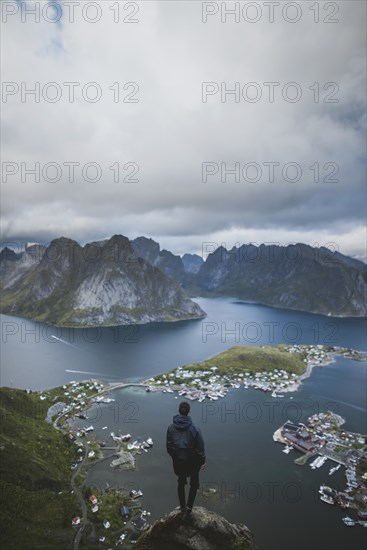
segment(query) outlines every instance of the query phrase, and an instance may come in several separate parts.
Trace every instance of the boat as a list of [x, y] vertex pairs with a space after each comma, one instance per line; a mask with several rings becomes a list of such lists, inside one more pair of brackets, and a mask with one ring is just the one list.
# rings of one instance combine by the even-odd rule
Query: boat
[[321, 485], [319, 491], [320, 494], [324, 494], [325, 492], [329, 494], [330, 495], [336, 495], [336, 491], [332, 488], [326, 485]]
[[326, 462], [327, 458], [328, 457], [322, 456], [318, 456], [310, 465], [310, 466], [312, 469], [319, 468]]
[[290, 445], [286, 445], [284, 449], [281, 451], [285, 453], [286, 454], [290, 454], [288, 453], [292, 450], [292, 446]]
[[146, 440], [146, 442], [150, 447], [153, 446], [153, 441], [151, 437], [148, 437]]
[[326, 462], [327, 458], [326, 456], [321, 456], [319, 461], [316, 465], [317, 468], [319, 468]]
[[320, 495], [320, 499], [324, 502], [334, 505], [335, 503], [334, 499], [330, 496], [324, 493]]
[[315, 460], [312, 460], [314, 461], [310, 463], [310, 465], [311, 469], [315, 469], [321, 458], [319, 455]]
[[347, 516], [345, 517], [343, 517], [342, 520], [347, 526], [354, 526], [356, 522], [351, 518]]
[[129, 496], [134, 499], [136, 499], [143, 496], [143, 494], [141, 490], [137, 490], [139, 491], [132, 489], [134, 490], [130, 491]]
[[340, 467], [342, 465], [338, 464], [337, 466], [331, 468], [329, 472], [329, 475], [331, 475], [337, 471]]
[[94, 430], [94, 428], [91, 424], [88, 428], [88, 426], [84, 426], [83, 429], [85, 432], [89, 432]]

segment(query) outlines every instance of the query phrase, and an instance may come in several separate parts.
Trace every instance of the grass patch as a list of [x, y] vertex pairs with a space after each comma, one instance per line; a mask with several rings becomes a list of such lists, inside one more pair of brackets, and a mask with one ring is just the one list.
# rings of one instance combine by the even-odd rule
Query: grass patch
[[185, 365], [185, 370], [207, 370], [213, 367], [217, 367], [216, 374], [223, 375], [229, 375], [248, 372], [270, 372], [276, 369], [282, 369], [289, 373], [302, 374], [305, 370], [305, 364], [302, 360], [306, 357], [306, 353], [291, 353], [287, 351], [286, 346], [266, 346], [262, 347], [242, 346], [235, 346], [203, 362]]
[[76, 446], [69, 442], [66, 435], [54, 429], [45, 419], [50, 400], [41, 401], [38, 393], [27, 394], [26, 391], [7, 388], [0, 388], [1, 429], [0, 434], [0, 454], [2, 505], [0, 513], [0, 519], [2, 527], [0, 540], [4, 548], [11, 549], [50, 548], [50, 540], [55, 548], [66, 548], [71, 546], [74, 535], [71, 525], [72, 516], [80, 513], [78, 502], [70, 492], [71, 464], [77, 459]]

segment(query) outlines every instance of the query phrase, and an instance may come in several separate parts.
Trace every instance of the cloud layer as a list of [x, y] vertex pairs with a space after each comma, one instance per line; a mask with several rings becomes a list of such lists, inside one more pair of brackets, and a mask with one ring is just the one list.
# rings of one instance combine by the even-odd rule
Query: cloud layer
[[[86, 2], [75, 8], [74, 21], [65, 3], [59, 2], [63, 15], [56, 25], [45, 20], [45, 13], [51, 19], [56, 2], [49, 2], [48, 11], [40, 13], [40, 22], [21, 11], [3, 20], [3, 182], [2, 182], [2, 241], [40, 240], [44, 242], [63, 234], [83, 242], [119, 232], [131, 237], [143, 234], [159, 239], [163, 245], [180, 254], [186, 251], [200, 252], [203, 241], [235, 243], [269, 241], [285, 244], [299, 240], [310, 244], [336, 242], [341, 252], [363, 257], [365, 253], [365, 5], [363, 2], [327, 3], [340, 9], [335, 15], [320, 2], [319, 23], [306, 2], [293, 3], [301, 7], [301, 16], [298, 22], [290, 23], [281, 11], [274, 11], [274, 22], [270, 23], [268, 9], [263, 2], [257, 2], [258, 10], [242, 12], [238, 24], [233, 16], [221, 22], [222, 2], [121, 2], [119, 14], [114, 2], [100, 2], [83, 12]], [[25, 91], [39, 85], [39, 103]], [[40, 182], [27, 171], [39, 163]], [[219, 12], [202, 21], [202, 8]], [[261, 14], [258, 23], [244, 21], [243, 12], [249, 19]], [[205, 183], [203, 180], [203, 163], [210, 167]], [[203, 89], [214, 92], [203, 103]], [[285, 16], [295, 18], [297, 14], [291, 6]], [[91, 24], [86, 19], [100, 15], [100, 20]], [[30, 8], [35, 6], [34, 1], [25, 3]], [[340, 21], [327, 24], [327, 18]], [[91, 102], [100, 93], [100, 101]], [[136, 24], [122, 19], [136, 19]], [[69, 100], [74, 89], [74, 103]]]

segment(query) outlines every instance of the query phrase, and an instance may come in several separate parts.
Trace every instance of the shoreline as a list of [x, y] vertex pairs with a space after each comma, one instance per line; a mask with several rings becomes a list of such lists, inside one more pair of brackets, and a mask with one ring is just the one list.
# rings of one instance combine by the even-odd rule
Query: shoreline
[[[335, 363], [337, 356], [344, 357], [350, 360], [365, 361], [367, 353], [349, 348], [342, 348], [318, 345], [314, 346], [306, 346], [297, 346], [290, 349], [287, 353], [305, 353], [307, 363], [304, 371], [301, 375], [290, 374], [295, 377], [293, 381], [284, 370], [273, 369], [272, 371], [261, 372], [253, 378], [246, 378], [243, 373], [234, 373], [230, 376], [226, 375], [216, 376], [211, 366], [212, 373], [217, 380], [210, 385], [207, 381], [200, 380], [199, 374], [202, 370], [202, 365], [205, 361], [197, 364], [197, 371], [185, 371], [185, 365], [143, 381], [149, 388], [147, 391], [158, 391], [170, 393], [177, 392], [184, 397], [201, 402], [206, 398], [212, 400], [224, 397], [230, 388], [252, 388], [271, 393], [273, 398], [284, 397], [278, 394], [292, 393], [298, 391], [302, 383], [311, 376], [313, 369]], [[168, 376], [176, 376], [179, 371], [193, 373], [189, 378], [193, 378], [196, 373], [195, 385], [189, 380], [174, 385], [173, 380], [169, 381]], [[283, 375], [283, 382], [276, 382], [268, 379], [276, 372]], [[266, 380], [259, 380], [260, 375]], [[216, 357], [215, 355], [207, 361]]]
[[297, 379], [292, 385], [287, 388], [281, 390], [286, 393], [291, 393], [297, 391], [302, 384], [304, 380], [305, 380], [311, 376], [312, 372], [315, 367], [322, 367], [330, 364], [335, 363], [335, 355], [338, 355], [334, 352], [331, 352], [326, 359], [319, 363], [309, 363], [307, 364], [305, 372], [297, 378]]

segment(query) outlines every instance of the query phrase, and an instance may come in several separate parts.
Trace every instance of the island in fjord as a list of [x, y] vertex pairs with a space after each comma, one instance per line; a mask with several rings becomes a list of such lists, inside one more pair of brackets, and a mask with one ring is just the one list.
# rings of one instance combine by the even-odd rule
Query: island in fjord
[[334, 361], [334, 355], [342, 355], [348, 358], [362, 361], [366, 361], [366, 353], [336, 346], [312, 345], [289, 345], [281, 344], [272, 346], [235, 346], [211, 358], [201, 362], [185, 365], [153, 377], [145, 381], [150, 390], [159, 390], [165, 392], [171, 392], [175, 390], [189, 399], [202, 401], [206, 398], [213, 400], [224, 397], [229, 387], [250, 387], [272, 393], [272, 397], [281, 397], [283, 392], [292, 392], [297, 390], [301, 382], [310, 375], [314, 367], [328, 364]]

